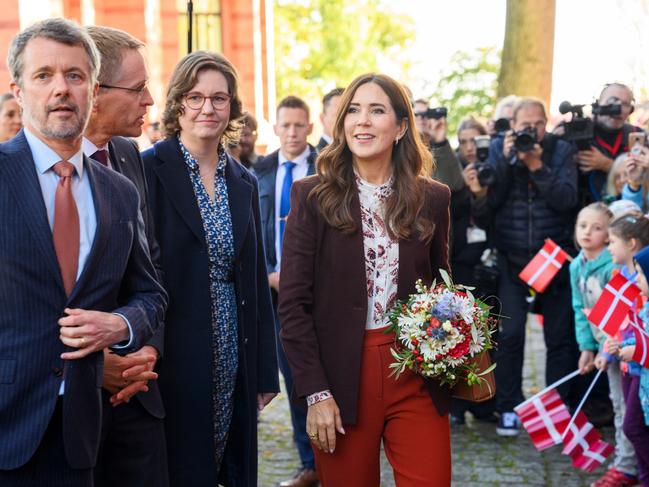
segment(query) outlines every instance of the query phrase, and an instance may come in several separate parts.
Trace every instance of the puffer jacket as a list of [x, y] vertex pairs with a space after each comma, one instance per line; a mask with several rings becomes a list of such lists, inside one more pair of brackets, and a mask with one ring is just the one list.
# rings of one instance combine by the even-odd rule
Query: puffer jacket
[[574, 253], [573, 236], [578, 199], [577, 176], [577, 166], [574, 158], [575, 150], [571, 145], [550, 134], [546, 134], [541, 144], [543, 151], [542, 157], [543, 167], [531, 173], [520, 160], [507, 158], [503, 154], [503, 137], [493, 138], [490, 148], [487, 162], [495, 168], [497, 174], [496, 181], [489, 189], [486, 197], [474, 200], [474, 216], [483, 222], [493, 219], [494, 227], [494, 240], [496, 248], [507, 257], [512, 267], [520, 270], [541, 248], [547, 238], [551, 239], [567, 251]]

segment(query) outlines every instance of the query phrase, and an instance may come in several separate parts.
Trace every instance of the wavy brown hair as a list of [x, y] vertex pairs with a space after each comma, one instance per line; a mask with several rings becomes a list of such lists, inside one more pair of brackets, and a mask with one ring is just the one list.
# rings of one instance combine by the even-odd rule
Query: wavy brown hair
[[333, 142], [323, 150], [317, 160], [317, 173], [320, 181], [311, 191], [310, 196], [316, 199], [320, 211], [329, 225], [345, 233], [354, 233], [357, 229], [351, 211], [352, 200], [358, 191], [355, 181], [353, 162], [353, 156], [347, 144], [344, 131], [344, 123], [349, 107], [358, 88], [367, 83], [375, 83], [386, 93], [396, 116], [396, 124], [406, 122], [406, 132], [392, 149], [393, 179], [393, 192], [386, 202], [385, 211], [385, 218], [388, 234], [393, 239], [408, 238], [415, 229], [422, 240], [430, 240], [435, 224], [427, 217], [428, 211], [424, 211], [426, 194], [425, 190], [434, 166], [431, 153], [421, 141], [414, 122], [414, 115], [408, 96], [400, 83], [386, 75], [370, 73], [357, 77], [342, 94], [341, 101], [333, 131]]
[[197, 84], [199, 73], [204, 70], [214, 70], [222, 73], [227, 82], [229, 92], [231, 96], [229, 122], [223, 134], [226, 142], [238, 140], [241, 124], [240, 119], [243, 114], [242, 103], [238, 90], [238, 76], [235, 68], [229, 60], [220, 54], [204, 51], [195, 51], [182, 58], [175, 67], [170, 79], [166, 98], [166, 102], [162, 118], [162, 129], [165, 137], [170, 137], [180, 132], [181, 128], [178, 119], [182, 113], [183, 97]]

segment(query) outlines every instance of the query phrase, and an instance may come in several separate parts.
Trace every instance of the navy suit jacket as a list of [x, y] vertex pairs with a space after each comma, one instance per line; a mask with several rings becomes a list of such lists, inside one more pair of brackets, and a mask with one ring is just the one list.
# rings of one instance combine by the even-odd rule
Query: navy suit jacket
[[[150, 208], [159, 245], [165, 285], [171, 299], [165, 322], [165, 356], [159, 363], [159, 384], [166, 412], [165, 424], [171, 485], [203, 486], [219, 484], [214, 464], [213, 413], [211, 397], [213, 392], [212, 303], [210, 292], [209, 257], [203, 222], [188, 170], [176, 136], [158, 142], [142, 154], [147, 182]], [[234, 401], [234, 413], [229, 430], [227, 451], [230, 460], [224, 460], [221, 475], [226, 471], [235, 480], [227, 485], [257, 485], [257, 419], [256, 394], [264, 392], [275, 392], [279, 390], [274, 321], [260, 230], [257, 180], [239, 163], [228, 155], [225, 173], [235, 252], [233, 272], [237, 303], [238, 370]]]
[[[268, 274], [276, 270], [277, 262], [275, 239], [275, 194], [277, 173], [279, 164], [279, 149], [259, 160], [253, 167], [253, 173], [257, 178], [259, 186], [259, 194], [260, 204], [262, 233], [264, 238], [264, 244], [266, 251], [266, 262]], [[315, 164], [317, 157], [317, 151], [309, 144], [311, 151], [308, 157], [308, 168], [307, 175], [311, 175], [315, 174]]]
[[[125, 137], [115, 136], [108, 142], [108, 149], [113, 169], [128, 178], [135, 186], [140, 197], [140, 209], [143, 219], [150, 255], [160, 282], [162, 282], [162, 270], [160, 266], [160, 253], [159, 246], [155, 237], [155, 231], [153, 227], [153, 219], [148, 208], [148, 193], [142, 160], [139, 149], [133, 140]], [[138, 393], [135, 397], [149, 414], [157, 418], [164, 418], [164, 409], [157, 381], [148, 381], [148, 391]], [[164, 326], [161, 326], [147, 344], [157, 349], [161, 358], [163, 354], [164, 338]]]
[[24, 134], [20, 133], [0, 148], [0, 469], [11, 470], [24, 465], [36, 451], [48, 426], [57, 401], [62, 377], [66, 380], [63, 399], [63, 433], [66, 458], [73, 468], [92, 468], [96, 461], [101, 427], [101, 390], [103, 371], [103, 354], [98, 352], [78, 360], [63, 361], [59, 356], [67, 349], [60, 340], [58, 320], [66, 307], [120, 313], [128, 319], [132, 327], [133, 341], [123, 354], [138, 350], [150, 338], [161, 322], [167, 302], [166, 294], [155, 278], [155, 272], [149, 256], [136, 190], [132, 183], [119, 174], [86, 157], [84, 163], [91, 184], [97, 222], [95, 237], [85, 266], [70, 296], [65, 293], [34, 162]]

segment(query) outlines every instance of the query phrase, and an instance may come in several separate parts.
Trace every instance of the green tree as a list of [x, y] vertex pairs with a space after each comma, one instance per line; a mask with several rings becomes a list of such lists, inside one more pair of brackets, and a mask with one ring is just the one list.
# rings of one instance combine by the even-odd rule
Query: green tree
[[291, 94], [300, 96], [311, 102], [319, 100], [324, 93], [337, 86], [345, 86], [360, 74], [375, 70], [381, 58], [403, 65], [404, 71], [409, 67], [399, 59], [400, 54], [412, 39], [414, 23], [410, 17], [389, 12], [379, 0], [275, 0], [275, 50], [277, 95], [278, 99]]
[[447, 71], [442, 72], [429, 98], [432, 104], [438, 106], [445, 106], [449, 109], [448, 118], [448, 132], [450, 136], [455, 136], [459, 123], [463, 118], [472, 115], [478, 118], [484, 118], [490, 116], [493, 110], [496, 99], [497, 79], [500, 66], [500, 52], [494, 47], [480, 48], [470, 52], [458, 51], [453, 55], [449, 64], [451, 68]]

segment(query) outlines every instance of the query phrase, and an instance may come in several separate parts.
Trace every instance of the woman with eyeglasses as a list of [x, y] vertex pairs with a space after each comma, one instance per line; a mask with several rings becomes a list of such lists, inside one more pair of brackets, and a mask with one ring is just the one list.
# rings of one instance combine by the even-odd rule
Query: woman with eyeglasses
[[159, 383], [166, 411], [165, 425], [171, 486], [254, 486], [257, 482], [257, 412], [270, 402], [279, 390], [273, 318], [260, 225], [257, 181], [249, 172], [225, 151], [228, 142], [237, 139], [242, 108], [237, 89], [237, 74], [231, 63], [221, 55], [200, 51], [188, 55], [179, 62], [171, 77], [162, 121], [165, 138], [143, 154], [148, 185], [148, 201], [160, 247], [164, 284], [170, 297], [165, 329], [165, 345], [159, 369]]

